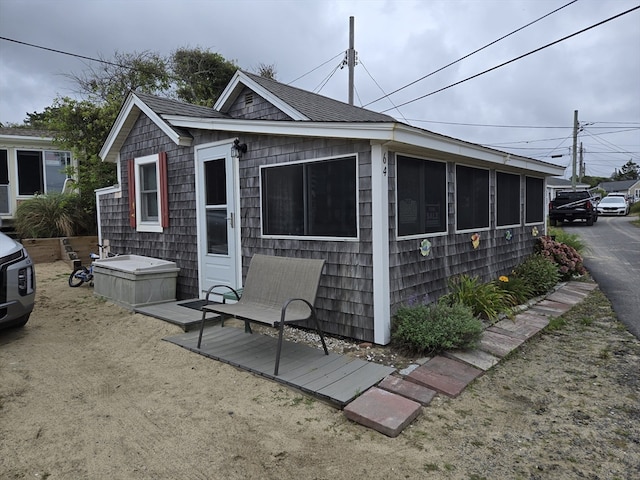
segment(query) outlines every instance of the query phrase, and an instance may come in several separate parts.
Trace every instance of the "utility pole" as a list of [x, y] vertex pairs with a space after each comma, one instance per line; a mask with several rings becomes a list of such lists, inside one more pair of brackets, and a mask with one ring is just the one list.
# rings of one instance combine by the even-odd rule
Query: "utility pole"
[[584, 156], [584, 152], [582, 142], [580, 142], [579, 155], [579, 182], [582, 183], [584, 175], [585, 175]]
[[573, 150], [572, 155], [573, 153], [572, 166], [572, 190], [575, 191], [576, 189], [576, 174], [577, 152], [577, 148], [578, 122], [578, 110], [575, 110], [574, 113], [573, 139]]
[[352, 15], [349, 20], [349, 48], [347, 52], [347, 62], [349, 75], [348, 94], [348, 101], [349, 105], [353, 105], [354, 101], [354, 73], [355, 61], [356, 53], [354, 47], [354, 18]]

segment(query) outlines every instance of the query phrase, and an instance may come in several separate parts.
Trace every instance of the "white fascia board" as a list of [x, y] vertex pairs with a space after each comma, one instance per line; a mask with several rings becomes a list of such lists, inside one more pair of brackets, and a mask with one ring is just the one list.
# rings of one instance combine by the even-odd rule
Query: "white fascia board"
[[385, 141], [392, 140], [393, 123], [367, 123], [327, 122], [260, 120], [205, 118], [200, 118], [168, 115], [163, 117], [167, 122], [176, 127], [209, 130], [223, 130], [231, 132], [239, 132], [272, 135], [281, 135], [365, 139], [375, 139]]
[[176, 145], [185, 146], [190, 146], [193, 140], [189, 137], [184, 137], [178, 134], [164, 119], [159, 116], [140, 99], [134, 93], [130, 93], [118, 115], [110, 132], [99, 154], [103, 161], [115, 162], [118, 152], [141, 111], [154, 122]]
[[406, 125], [390, 122], [371, 123], [359, 122], [310, 122], [206, 118], [200, 118], [177, 116], [165, 116], [164, 119], [173, 126], [178, 127], [208, 130], [223, 130], [231, 132], [253, 133], [258, 134], [360, 139], [385, 143], [389, 147], [401, 152], [403, 147], [426, 149], [445, 153], [458, 157], [464, 157], [497, 165], [534, 171], [548, 175], [564, 175], [564, 167], [525, 157], [518, 156], [444, 136]]
[[49, 145], [53, 143], [54, 139], [51, 137], [45, 137], [22, 135], [0, 135], [0, 144], [5, 145], [17, 145], [34, 144]]
[[236, 97], [243, 86], [247, 87], [252, 90], [294, 120], [303, 121], [307, 121], [310, 119], [298, 111], [263, 87], [258, 84], [238, 69], [233, 77], [215, 104], [214, 109], [220, 112], [226, 112], [232, 102], [235, 101]]

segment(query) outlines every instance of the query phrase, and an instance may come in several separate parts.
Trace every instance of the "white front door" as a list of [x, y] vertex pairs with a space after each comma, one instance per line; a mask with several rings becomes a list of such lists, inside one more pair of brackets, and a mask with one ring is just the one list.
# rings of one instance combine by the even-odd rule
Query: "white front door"
[[237, 211], [239, 201], [236, 197], [238, 191], [237, 182], [237, 160], [230, 156], [231, 141], [200, 146], [196, 150], [196, 192], [198, 231], [199, 277], [200, 297], [213, 285], [227, 285], [233, 288], [241, 288], [240, 247], [240, 233], [239, 215]]

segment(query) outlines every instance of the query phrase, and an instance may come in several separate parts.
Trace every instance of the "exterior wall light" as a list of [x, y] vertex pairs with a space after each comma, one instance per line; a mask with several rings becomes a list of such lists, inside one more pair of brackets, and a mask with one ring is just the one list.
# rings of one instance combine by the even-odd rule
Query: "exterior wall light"
[[246, 143], [242, 143], [241, 145], [239, 139], [235, 139], [231, 147], [231, 156], [234, 158], [240, 158], [243, 154], [247, 152], [247, 147]]

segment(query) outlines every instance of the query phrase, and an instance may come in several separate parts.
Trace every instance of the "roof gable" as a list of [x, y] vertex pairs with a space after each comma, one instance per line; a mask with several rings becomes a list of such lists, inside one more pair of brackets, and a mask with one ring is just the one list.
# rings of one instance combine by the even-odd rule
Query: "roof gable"
[[192, 138], [186, 129], [173, 126], [164, 120], [164, 115], [176, 115], [201, 118], [227, 118], [227, 116], [211, 108], [207, 107], [188, 104], [175, 100], [139, 92], [130, 92], [106, 140], [100, 153], [100, 157], [105, 161], [115, 161], [118, 153], [138, 117], [141, 112], [151, 119], [168, 137], [178, 145], [191, 146]]
[[238, 70], [213, 108], [226, 114], [246, 86], [294, 120], [303, 121], [326, 122], [395, 122], [394, 117], [351, 105], [317, 94], [310, 92], [250, 73]]

